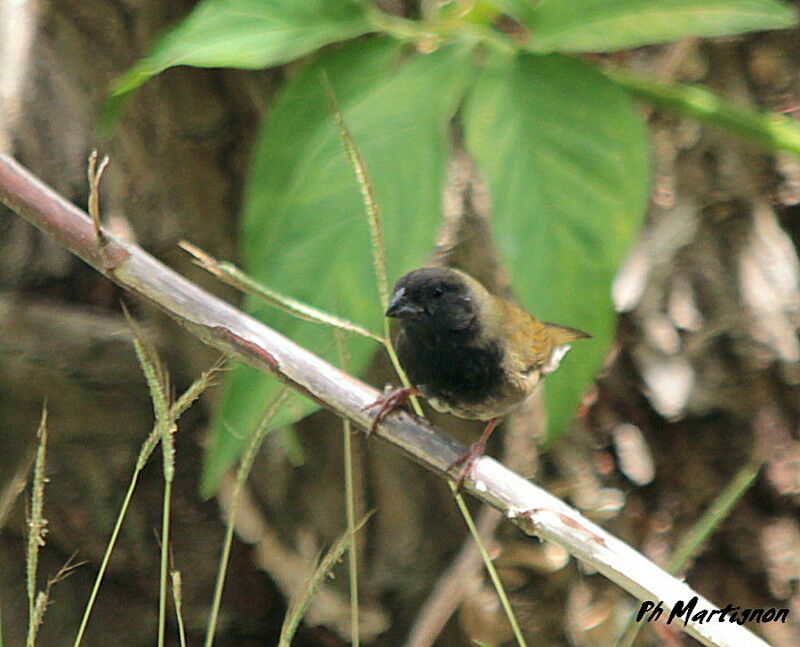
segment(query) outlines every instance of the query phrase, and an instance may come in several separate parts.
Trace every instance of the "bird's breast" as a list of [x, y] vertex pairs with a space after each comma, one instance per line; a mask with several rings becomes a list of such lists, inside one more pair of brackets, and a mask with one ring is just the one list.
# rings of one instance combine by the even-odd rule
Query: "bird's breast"
[[508, 400], [511, 391], [517, 391], [504, 366], [504, 352], [497, 341], [464, 343], [441, 336], [435, 337], [410, 335], [406, 333], [399, 336], [397, 346], [398, 357], [411, 382], [419, 389], [437, 410], [452, 413], [460, 417], [475, 419], [488, 419], [504, 414], [509, 407]]

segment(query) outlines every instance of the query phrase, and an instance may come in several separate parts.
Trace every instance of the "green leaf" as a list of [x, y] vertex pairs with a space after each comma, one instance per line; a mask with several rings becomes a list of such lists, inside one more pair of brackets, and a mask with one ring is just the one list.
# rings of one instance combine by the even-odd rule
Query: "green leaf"
[[490, 59], [469, 96], [463, 113], [467, 145], [489, 181], [498, 247], [512, 274], [514, 290], [524, 306], [539, 319], [586, 330], [595, 338], [576, 342], [558, 370], [544, 381], [552, 437], [566, 428], [583, 393], [597, 372], [610, 346], [616, 321], [610, 297], [610, 283], [637, 230], [644, 209], [648, 186], [649, 164], [644, 124], [624, 92], [590, 65], [568, 56], [495, 55]]
[[351, 38], [369, 32], [372, 28], [365, 16], [365, 9], [360, 3], [348, 0], [203, 0], [185, 20], [158, 41], [149, 54], [115, 83], [114, 94], [126, 93], [167, 68], [178, 65], [255, 69], [268, 67], [291, 61], [330, 43]]
[[[312, 63], [288, 82], [263, 127], [252, 166], [243, 222], [242, 257], [246, 272], [272, 289], [375, 330], [382, 330], [382, 315], [374, 273], [367, 220], [355, 175], [344, 151], [329, 110], [320, 75], [323, 68], [328, 73], [344, 117], [362, 153], [383, 215], [388, 275], [393, 279], [421, 264], [431, 252], [440, 217], [440, 203], [448, 150], [448, 126], [472, 72], [469, 50], [459, 46], [445, 47], [431, 54], [406, 57], [401, 45], [387, 38], [351, 43]], [[238, 367], [231, 371], [207, 456], [204, 491], [213, 491], [223, 470], [238, 456], [243, 439], [256, 423], [260, 403], [272, 399], [279, 383], [246, 367]], [[333, 329], [300, 320], [267, 305], [256, 310], [257, 316], [295, 341], [336, 362]], [[359, 373], [379, 346], [371, 340], [353, 336], [347, 341], [351, 354], [350, 370]], [[318, 407], [313, 403], [293, 394], [294, 412], [281, 411], [271, 426], [287, 425]]]
[[736, 105], [709, 89], [701, 86], [676, 83], [660, 83], [637, 77], [618, 70], [604, 70], [605, 74], [635, 97], [659, 106], [689, 115], [704, 123], [727, 131], [735, 135], [749, 140], [770, 151], [786, 150], [800, 156], [800, 124], [794, 119], [781, 114]]
[[518, 17], [531, 31], [526, 48], [536, 52], [581, 52], [618, 50], [692, 37], [707, 37], [728, 35], [757, 30], [789, 28], [797, 23], [797, 12], [790, 6], [777, 0], [541, 0], [527, 16]]
[[498, 11], [511, 17], [526, 25], [532, 18], [534, 14], [534, 8], [538, 0], [485, 0], [486, 4], [493, 6]]

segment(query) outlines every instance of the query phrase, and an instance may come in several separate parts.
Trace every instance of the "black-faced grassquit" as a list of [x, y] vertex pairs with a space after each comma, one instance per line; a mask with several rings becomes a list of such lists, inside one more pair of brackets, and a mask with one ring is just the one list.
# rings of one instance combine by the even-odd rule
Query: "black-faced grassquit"
[[486, 443], [498, 421], [519, 405], [536, 387], [542, 378], [556, 369], [573, 341], [591, 336], [581, 330], [542, 322], [504, 299], [493, 295], [476, 280], [462, 271], [440, 267], [424, 267], [406, 274], [397, 281], [385, 316], [399, 320], [398, 333], [393, 341], [399, 360], [414, 389], [398, 389], [387, 394], [371, 406], [380, 407], [374, 420], [373, 427], [414, 393], [421, 394], [438, 411], [451, 413], [461, 418], [484, 420], [487, 424], [479, 440], [472, 445], [469, 451], [450, 466], [463, 465], [458, 477], [460, 485], [477, 457], [484, 452]]

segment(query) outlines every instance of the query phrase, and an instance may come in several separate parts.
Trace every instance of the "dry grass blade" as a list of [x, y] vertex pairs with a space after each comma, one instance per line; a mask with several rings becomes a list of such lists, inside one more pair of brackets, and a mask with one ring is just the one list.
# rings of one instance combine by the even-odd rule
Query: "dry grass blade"
[[39, 549], [45, 545], [46, 528], [47, 522], [43, 517], [44, 488], [46, 483], [45, 470], [47, 435], [47, 409], [45, 404], [42, 410], [42, 415], [37, 432], [38, 446], [34, 469], [30, 509], [30, 517], [28, 523], [28, 537], [26, 555], [26, 576], [29, 607], [29, 623], [26, 643], [28, 647], [33, 647], [43, 612], [36, 593], [36, 578], [38, 566]]
[[[323, 580], [348, 548], [354, 535], [347, 531], [331, 546], [311, 576], [300, 596], [291, 602], [281, 630], [279, 642], [279, 647], [290, 647], [291, 641], [301, 621], [307, 610], [313, 596]], [[356, 525], [355, 532], [361, 529], [372, 515], [371, 511]]]
[[20, 494], [24, 491], [28, 475], [34, 463], [36, 452], [31, 448], [21, 459], [13, 474], [2, 486], [0, 490], [0, 529], [2, 529]]
[[180, 241], [179, 246], [192, 255], [199, 266], [205, 269], [229, 285], [243, 292], [257, 297], [283, 310], [294, 317], [317, 324], [330, 326], [334, 328], [361, 335], [382, 343], [384, 338], [371, 332], [358, 324], [323, 311], [275, 291], [255, 281], [239, 268], [231, 263], [223, 261], [219, 261], [196, 246], [186, 241]]
[[323, 72], [321, 78], [340, 138], [355, 172], [366, 210], [370, 232], [374, 264], [381, 304], [383, 311], [387, 309], [389, 300], [382, 218], [379, 206], [375, 198], [364, 160], [348, 127], [341, 112], [338, 102], [328, 75]]

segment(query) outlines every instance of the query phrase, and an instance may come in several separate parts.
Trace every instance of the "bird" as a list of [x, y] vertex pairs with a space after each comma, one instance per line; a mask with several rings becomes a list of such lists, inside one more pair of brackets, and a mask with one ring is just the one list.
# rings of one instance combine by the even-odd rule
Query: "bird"
[[448, 471], [462, 465], [456, 485], [460, 488], [477, 458], [484, 453], [487, 441], [502, 418], [519, 406], [533, 392], [544, 376], [556, 370], [573, 341], [592, 337], [582, 330], [540, 321], [504, 298], [492, 294], [478, 281], [466, 273], [455, 268], [426, 266], [403, 275], [395, 284], [385, 316], [399, 321], [393, 342], [399, 362], [412, 386], [391, 390], [366, 408], [378, 408], [368, 434], [393, 411], [404, 406], [411, 395], [421, 395], [438, 411], [452, 414], [460, 418], [485, 421], [486, 425], [479, 439], [448, 467]]

